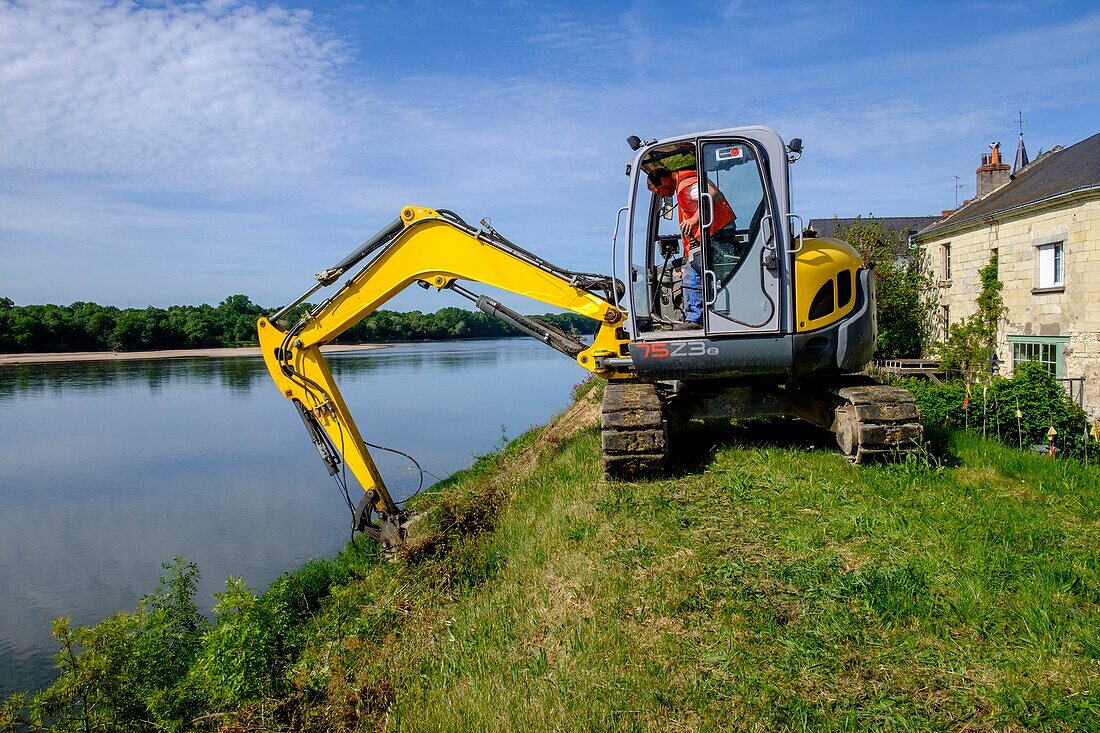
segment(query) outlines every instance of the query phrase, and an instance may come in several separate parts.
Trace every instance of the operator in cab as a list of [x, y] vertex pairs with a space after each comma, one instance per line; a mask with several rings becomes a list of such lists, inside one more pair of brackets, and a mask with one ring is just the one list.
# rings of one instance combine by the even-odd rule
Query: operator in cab
[[[698, 173], [694, 168], [672, 172], [662, 166], [648, 173], [648, 189], [662, 198], [676, 197], [685, 261], [683, 269], [683, 295], [684, 323], [675, 325], [675, 330], [692, 330], [701, 327], [703, 302], [702, 283], [702, 256], [700, 240], [701, 230], [700, 222]], [[707, 232], [712, 236], [735, 221], [735, 214], [726, 198], [714, 183], [708, 180], [706, 193], [710, 194], [713, 200], [713, 216]]]

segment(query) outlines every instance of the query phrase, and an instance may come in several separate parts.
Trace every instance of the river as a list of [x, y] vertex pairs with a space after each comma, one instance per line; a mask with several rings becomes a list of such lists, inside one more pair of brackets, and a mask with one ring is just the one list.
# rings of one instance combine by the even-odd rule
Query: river
[[[333, 481], [328, 476], [291, 405], [276, 391], [258, 357], [0, 366], [0, 512], [0, 697], [45, 686], [55, 677], [50, 619], [65, 614], [77, 624], [93, 624], [116, 610], [133, 610], [140, 597], [155, 588], [163, 564], [178, 555], [197, 563], [202, 574], [198, 595], [200, 607], [209, 611], [228, 576], [241, 576], [256, 590], [310, 558], [336, 553], [348, 540], [349, 512]], [[532, 340], [506, 339], [398, 345], [387, 349], [327, 356], [330, 366], [366, 440], [410, 453], [433, 475], [444, 478], [532, 426], [543, 422], [567, 405], [571, 386], [585, 377], [576, 364]], [[416, 489], [418, 477], [409, 460], [374, 451], [388, 485], [398, 501]]]

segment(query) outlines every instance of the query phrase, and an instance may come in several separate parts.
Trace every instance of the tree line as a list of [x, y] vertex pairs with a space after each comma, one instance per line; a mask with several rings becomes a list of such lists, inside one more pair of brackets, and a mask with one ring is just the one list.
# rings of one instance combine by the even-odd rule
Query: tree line
[[[69, 305], [17, 305], [9, 298], [0, 297], [0, 353], [91, 351], [127, 351], [252, 346], [257, 345], [256, 318], [275, 310], [256, 305], [246, 295], [230, 295], [217, 305], [123, 308], [78, 301]], [[379, 310], [369, 315], [336, 340], [341, 343], [382, 342], [505, 337], [519, 335], [518, 331], [481, 312], [450, 307], [431, 313]], [[564, 330], [586, 335], [594, 333], [596, 325], [594, 321], [573, 313], [541, 315], [537, 317]], [[291, 321], [310, 309], [310, 304], [304, 304], [290, 314]]]

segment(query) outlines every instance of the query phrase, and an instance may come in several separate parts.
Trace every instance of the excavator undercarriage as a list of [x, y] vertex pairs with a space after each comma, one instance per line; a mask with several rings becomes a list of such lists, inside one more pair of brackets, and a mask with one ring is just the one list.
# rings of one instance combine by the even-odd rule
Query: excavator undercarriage
[[881, 384], [864, 377], [850, 376], [781, 387], [770, 386], [763, 382], [611, 382], [605, 388], [601, 414], [601, 437], [604, 470], [613, 477], [636, 478], [667, 469], [671, 456], [670, 432], [675, 435], [677, 426], [692, 420], [710, 422], [763, 417], [795, 417], [833, 433], [843, 455], [855, 464], [878, 458], [890, 459], [913, 450], [920, 445], [924, 432], [912, 394], [905, 390]]

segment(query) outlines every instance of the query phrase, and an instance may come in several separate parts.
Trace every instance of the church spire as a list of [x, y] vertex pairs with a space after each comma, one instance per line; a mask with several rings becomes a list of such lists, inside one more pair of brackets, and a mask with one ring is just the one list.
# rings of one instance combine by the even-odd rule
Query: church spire
[[1029, 161], [1023, 138], [1023, 125], [1024, 121], [1022, 117], [1022, 109], [1019, 113], [1017, 122], [1020, 128], [1019, 135], [1019, 142], [1015, 161], [1012, 172], [1013, 177], [1019, 173], [1022, 169], [1028, 165]]

